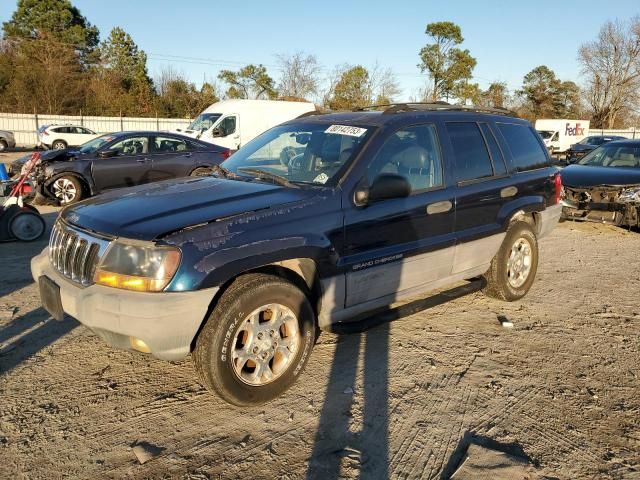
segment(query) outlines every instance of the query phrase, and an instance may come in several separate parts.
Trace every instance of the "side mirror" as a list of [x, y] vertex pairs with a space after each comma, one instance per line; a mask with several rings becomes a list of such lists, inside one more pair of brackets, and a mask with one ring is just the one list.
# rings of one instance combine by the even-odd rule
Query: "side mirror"
[[118, 155], [118, 151], [116, 150], [103, 150], [98, 153], [98, 158], [105, 159], [114, 157]]
[[212, 131], [212, 136], [215, 137], [223, 137], [224, 135], [222, 129], [218, 128], [214, 128]]
[[401, 198], [408, 197], [411, 192], [411, 186], [405, 177], [401, 175], [386, 173], [380, 175], [375, 179], [370, 187], [358, 187], [354, 194], [354, 201], [357, 206], [363, 206], [376, 201], [395, 198]]

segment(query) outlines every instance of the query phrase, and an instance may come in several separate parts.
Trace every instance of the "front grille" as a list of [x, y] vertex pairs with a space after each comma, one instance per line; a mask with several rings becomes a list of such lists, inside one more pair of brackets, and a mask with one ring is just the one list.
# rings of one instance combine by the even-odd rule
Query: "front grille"
[[71, 227], [59, 219], [53, 227], [49, 244], [49, 259], [51, 264], [60, 274], [74, 282], [86, 287], [93, 283], [93, 277], [98, 262], [109, 244], [107, 240], [94, 237], [86, 233]]

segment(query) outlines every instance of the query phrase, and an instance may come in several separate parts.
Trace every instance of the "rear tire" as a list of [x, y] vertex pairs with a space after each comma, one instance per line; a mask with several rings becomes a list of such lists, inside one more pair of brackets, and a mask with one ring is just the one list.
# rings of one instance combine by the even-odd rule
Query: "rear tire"
[[269, 401], [280, 395], [294, 383], [308, 360], [315, 341], [316, 330], [314, 313], [305, 294], [294, 285], [276, 276], [263, 274], [247, 274], [237, 279], [221, 297], [198, 336], [192, 356], [201, 383], [209, 390], [217, 394], [228, 402], [240, 406], [258, 405]]
[[538, 258], [538, 247], [537, 238], [530, 223], [518, 221], [510, 225], [504, 240], [498, 252], [492, 260], [490, 268], [484, 275], [486, 282], [483, 292], [488, 296], [506, 301], [513, 301], [518, 300], [525, 296], [533, 284], [537, 270]]
[[57, 140], [53, 142], [52, 147], [53, 149], [58, 150], [66, 149], [67, 148], [67, 144], [63, 141], [61, 140]]

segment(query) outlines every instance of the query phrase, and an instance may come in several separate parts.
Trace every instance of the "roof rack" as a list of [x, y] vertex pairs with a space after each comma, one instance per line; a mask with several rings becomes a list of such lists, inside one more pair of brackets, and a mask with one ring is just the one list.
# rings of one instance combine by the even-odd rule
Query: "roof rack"
[[488, 113], [500, 115], [517, 117], [518, 116], [514, 111], [499, 107], [487, 107], [460, 105], [452, 105], [444, 101], [430, 102], [432, 103], [418, 102], [412, 102], [376, 105], [359, 108], [355, 111], [362, 111], [374, 109], [380, 109], [384, 106], [383, 114], [390, 114], [415, 111], [460, 111], [473, 112]]

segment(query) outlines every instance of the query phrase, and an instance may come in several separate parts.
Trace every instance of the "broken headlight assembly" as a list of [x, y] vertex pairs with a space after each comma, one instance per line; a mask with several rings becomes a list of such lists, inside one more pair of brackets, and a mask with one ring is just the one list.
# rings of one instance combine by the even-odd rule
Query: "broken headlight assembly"
[[636, 186], [636, 187], [624, 189], [620, 194], [618, 198], [619, 202], [629, 203], [633, 203], [635, 202], [640, 203], [640, 186]]
[[160, 292], [168, 285], [180, 265], [181, 253], [179, 249], [171, 247], [161, 247], [145, 242], [133, 242], [115, 241], [110, 246], [95, 271], [94, 280], [96, 284], [123, 289], [144, 292]]

